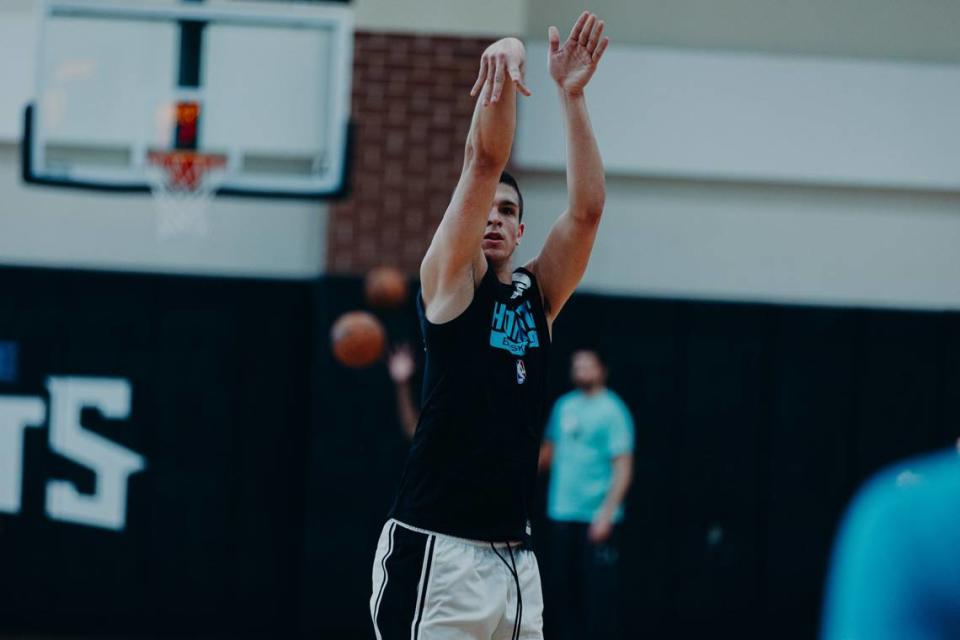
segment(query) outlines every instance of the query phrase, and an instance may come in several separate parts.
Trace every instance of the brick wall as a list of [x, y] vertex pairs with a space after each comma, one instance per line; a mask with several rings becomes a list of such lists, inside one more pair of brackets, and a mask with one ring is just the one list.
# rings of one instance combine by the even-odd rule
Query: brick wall
[[327, 272], [359, 274], [374, 266], [392, 265], [414, 275], [455, 186], [462, 164], [464, 143], [475, 101], [468, 95], [477, 75], [480, 55], [493, 38], [469, 38], [403, 35], [357, 32], [355, 40], [352, 115], [356, 126], [352, 162], [352, 189], [350, 198], [332, 205], [328, 230]]

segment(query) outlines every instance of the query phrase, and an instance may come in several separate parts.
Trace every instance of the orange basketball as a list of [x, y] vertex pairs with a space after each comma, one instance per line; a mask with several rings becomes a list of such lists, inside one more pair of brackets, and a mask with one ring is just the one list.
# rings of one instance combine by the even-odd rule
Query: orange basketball
[[355, 368], [366, 367], [379, 359], [383, 352], [385, 344], [385, 331], [378, 319], [370, 313], [363, 311], [352, 311], [341, 315], [332, 326], [331, 333], [331, 338], [333, 353], [337, 360], [347, 366]]
[[365, 293], [368, 304], [376, 308], [392, 308], [401, 305], [407, 297], [407, 281], [403, 274], [395, 267], [376, 267], [368, 272], [365, 282]]

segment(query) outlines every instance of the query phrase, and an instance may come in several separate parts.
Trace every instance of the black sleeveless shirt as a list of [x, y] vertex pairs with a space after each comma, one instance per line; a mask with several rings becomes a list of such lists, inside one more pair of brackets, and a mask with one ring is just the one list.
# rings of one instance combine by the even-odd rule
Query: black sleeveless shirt
[[489, 265], [467, 309], [453, 321], [437, 325], [427, 321], [421, 293], [418, 297], [418, 313], [426, 347], [426, 356], [421, 413], [391, 516], [409, 525], [453, 536], [486, 541], [526, 540], [530, 533], [530, 515], [536, 483], [538, 452], [542, 432], [546, 397], [547, 361], [550, 339], [539, 286], [533, 274], [523, 268], [513, 271], [513, 285], [502, 284]]

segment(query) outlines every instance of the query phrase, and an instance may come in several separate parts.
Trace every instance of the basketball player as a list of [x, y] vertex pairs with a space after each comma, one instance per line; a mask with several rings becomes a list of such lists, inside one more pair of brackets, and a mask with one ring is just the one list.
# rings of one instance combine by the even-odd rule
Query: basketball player
[[587, 115], [584, 92], [608, 44], [603, 22], [587, 11], [580, 16], [563, 44], [555, 27], [549, 29], [549, 71], [557, 86], [564, 117], [568, 152], [567, 179], [570, 205], [553, 226], [539, 256], [515, 270], [512, 256], [523, 235], [523, 202], [517, 182], [504, 171], [514, 138], [517, 93], [530, 95], [523, 82], [525, 51], [521, 41], [509, 37], [493, 43], [482, 55], [478, 77], [470, 95], [478, 96], [466, 143], [462, 174], [421, 266], [418, 308], [427, 352], [421, 414], [391, 515], [382, 533], [374, 561], [371, 612], [377, 639], [488, 639], [542, 638], [542, 594], [537, 560], [527, 547], [547, 384], [547, 357], [552, 323], [577, 285], [587, 265], [604, 204], [605, 190], [602, 163]]

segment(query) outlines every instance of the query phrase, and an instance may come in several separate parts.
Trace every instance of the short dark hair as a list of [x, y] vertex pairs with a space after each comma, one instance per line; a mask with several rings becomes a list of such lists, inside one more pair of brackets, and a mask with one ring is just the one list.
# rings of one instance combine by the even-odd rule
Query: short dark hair
[[499, 179], [499, 183], [505, 184], [513, 188], [517, 192], [519, 203], [518, 221], [522, 222], [523, 212], [524, 206], [522, 193], [514, 176], [504, 170], [501, 174]]

